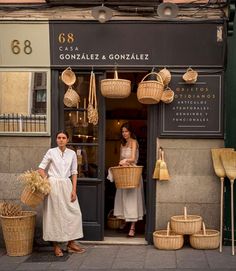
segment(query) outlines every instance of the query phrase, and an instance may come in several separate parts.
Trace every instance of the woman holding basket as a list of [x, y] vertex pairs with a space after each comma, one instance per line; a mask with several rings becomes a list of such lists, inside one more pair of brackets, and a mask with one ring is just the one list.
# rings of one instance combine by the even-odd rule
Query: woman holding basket
[[[138, 220], [142, 220], [145, 210], [144, 204], [143, 185], [142, 177], [140, 180], [140, 184], [138, 188], [128, 189], [117, 189], [116, 191], [114, 207], [114, 214], [117, 218], [125, 220], [125, 222], [130, 222], [130, 227], [128, 237], [135, 237], [135, 225]], [[138, 143], [132, 129], [131, 125], [128, 123], [124, 123], [121, 127], [121, 139], [120, 154], [120, 158], [119, 165], [122, 166], [135, 165], [138, 160], [139, 151], [138, 150]]]
[[56, 136], [56, 140], [58, 147], [49, 149], [45, 155], [41, 163], [40, 163], [38, 171], [43, 178], [48, 176], [51, 187], [51, 191], [44, 201], [43, 216], [43, 239], [46, 241], [53, 241], [54, 252], [55, 256], [61, 257], [63, 254], [58, 242], [68, 242], [67, 246], [68, 252], [82, 253], [86, 250], [73, 241], [83, 237], [82, 224], [82, 217], [76, 193], [77, 179], [77, 157], [75, 152], [67, 148], [66, 145], [68, 143], [69, 139], [68, 133], [64, 131], [59, 131]]

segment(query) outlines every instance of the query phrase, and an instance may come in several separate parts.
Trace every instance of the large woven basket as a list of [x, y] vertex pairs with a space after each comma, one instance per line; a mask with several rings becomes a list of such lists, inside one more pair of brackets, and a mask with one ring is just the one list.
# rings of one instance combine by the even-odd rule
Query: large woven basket
[[75, 74], [69, 66], [68, 68], [63, 71], [61, 75], [61, 79], [66, 85], [71, 86], [75, 83], [76, 79], [76, 75]]
[[[147, 74], [138, 85], [137, 94], [138, 101], [143, 104], [155, 104], [159, 102], [161, 98], [162, 94], [164, 90], [164, 86], [163, 81], [161, 77], [158, 73], [152, 72], [148, 74]], [[149, 75], [154, 74], [156, 75], [157, 81], [154, 80], [144, 81]]]
[[113, 209], [109, 211], [107, 218], [107, 224], [108, 228], [113, 229], [119, 229], [119, 228], [122, 224], [122, 220], [117, 218], [113, 215]]
[[220, 241], [220, 235], [219, 231], [205, 228], [205, 224], [203, 222], [203, 230], [190, 236], [190, 243], [193, 248], [198, 249], [215, 249], [219, 247]]
[[112, 174], [115, 181], [116, 188], [127, 189], [133, 188], [137, 188], [139, 185], [142, 172], [143, 166], [117, 166], [115, 167], [111, 167]]
[[184, 243], [184, 239], [183, 235], [177, 234], [175, 232], [171, 231], [169, 226], [169, 222], [168, 221], [167, 230], [158, 230], [153, 233], [153, 238], [154, 246], [159, 249], [164, 250], [176, 250], [182, 248], [182, 247]]
[[28, 211], [23, 211], [21, 216], [14, 216], [10, 217], [1, 215], [1, 221], [3, 233], [4, 240], [6, 245], [7, 254], [10, 256], [22, 256], [27, 255], [31, 253], [33, 248], [33, 243], [35, 226], [36, 216], [36, 212]]
[[101, 92], [104, 97], [111, 98], [116, 98], [114, 99], [121, 98], [125, 98], [129, 96], [131, 92], [131, 81], [129, 80], [124, 79], [120, 79], [119, 80], [117, 71], [115, 69], [114, 75], [114, 79], [105, 79], [101, 80]]
[[21, 202], [27, 205], [28, 206], [35, 208], [37, 206], [43, 201], [45, 196], [41, 193], [37, 191], [34, 191], [34, 192], [29, 188], [31, 187], [26, 186], [25, 187], [21, 195]]
[[184, 211], [184, 215], [180, 215], [174, 216], [171, 217], [171, 229], [175, 232], [179, 234], [193, 234], [199, 232], [201, 229], [202, 221], [202, 217], [197, 215], [187, 215], [187, 210], [185, 206]]

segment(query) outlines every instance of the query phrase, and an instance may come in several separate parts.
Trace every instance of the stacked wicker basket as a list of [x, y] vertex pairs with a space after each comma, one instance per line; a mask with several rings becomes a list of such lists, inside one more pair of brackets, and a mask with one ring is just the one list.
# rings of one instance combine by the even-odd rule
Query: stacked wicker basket
[[[216, 249], [219, 245], [220, 238], [219, 237], [219, 232], [216, 230], [206, 230], [205, 225], [202, 221], [202, 217], [198, 215], [187, 215], [187, 210], [185, 206], [184, 211], [184, 215], [171, 216], [171, 231], [168, 224], [167, 230], [158, 230], [153, 233], [154, 246], [159, 249], [174, 250], [182, 248], [184, 241], [184, 235], [190, 235], [190, 244], [193, 248], [198, 249]], [[201, 229], [203, 225], [203, 231]]]

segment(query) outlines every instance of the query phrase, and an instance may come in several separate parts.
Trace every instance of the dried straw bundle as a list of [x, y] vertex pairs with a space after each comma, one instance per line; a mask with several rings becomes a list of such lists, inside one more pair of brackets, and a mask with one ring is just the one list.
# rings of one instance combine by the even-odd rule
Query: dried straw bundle
[[226, 177], [226, 173], [223, 165], [221, 159], [221, 153], [226, 152], [230, 152], [234, 150], [231, 148], [219, 148], [217, 149], [211, 149], [211, 150], [213, 165], [215, 172], [216, 175], [221, 178], [224, 177]]
[[221, 159], [227, 176], [230, 180], [234, 180], [236, 177], [236, 153], [235, 151], [232, 151], [228, 152], [222, 152], [221, 155]]
[[39, 192], [45, 195], [49, 194], [51, 187], [50, 189], [50, 184], [47, 178], [42, 178], [39, 173], [40, 172], [32, 170], [28, 170], [26, 171], [18, 177], [18, 180], [22, 182], [34, 192]]
[[7, 202], [3, 202], [3, 204], [1, 206], [1, 212], [0, 212], [2, 216], [21, 216], [22, 214], [22, 210], [20, 205], [18, 204]]
[[159, 180], [162, 181], [168, 181], [170, 180], [170, 176], [168, 170], [166, 162], [164, 160], [164, 152], [162, 149], [161, 154], [161, 160], [160, 165]]
[[158, 151], [158, 160], [156, 160], [156, 162], [153, 174], [153, 179], [159, 179], [160, 173], [160, 165], [162, 160], [161, 158], [161, 154], [162, 148], [160, 147]]

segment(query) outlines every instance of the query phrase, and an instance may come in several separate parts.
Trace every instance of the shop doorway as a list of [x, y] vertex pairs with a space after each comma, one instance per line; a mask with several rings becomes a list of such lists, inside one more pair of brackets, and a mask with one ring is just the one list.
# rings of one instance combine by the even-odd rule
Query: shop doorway
[[[147, 106], [138, 102], [137, 97], [137, 87], [139, 83], [144, 75], [143, 73], [125, 72], [123, 73], [119, 73], [119, 77], [123, 79], [127, 79], [131, 81], [131, 94], [128, 98], [122, 99], [106, 99], [105, 103], [106, 113], [106, 122], [105, 145], [105, 176], [107, 176], [109, 167], [118, 165], [120, 154], [120, 130], [123, 123], [129, 122], [131, 125], [137, 138], [139, 146], [139, 154], [138, 165], [143, 165], [143, 172], [142, 174], [144, 187], [144, 201], [146, 201], [147, 177]], [[123, 230], [119, 229], [120, 222], [113, 216], [114, 202], [116, 188], [114, 183], [105, 178], [105, 194], [104, 217], [104, 238], [126, 238], [130, 226], [128, 222]], [[144, 218], [136, 223], [136, 232], [135, 236], [136, 240], [145, 239], [146, 219], [146, 214]], [[107, 73], [107, 78], [113, 78], [113, 73]], [[129, 243], [129, 239], [127, 239], [127, 243]]]

